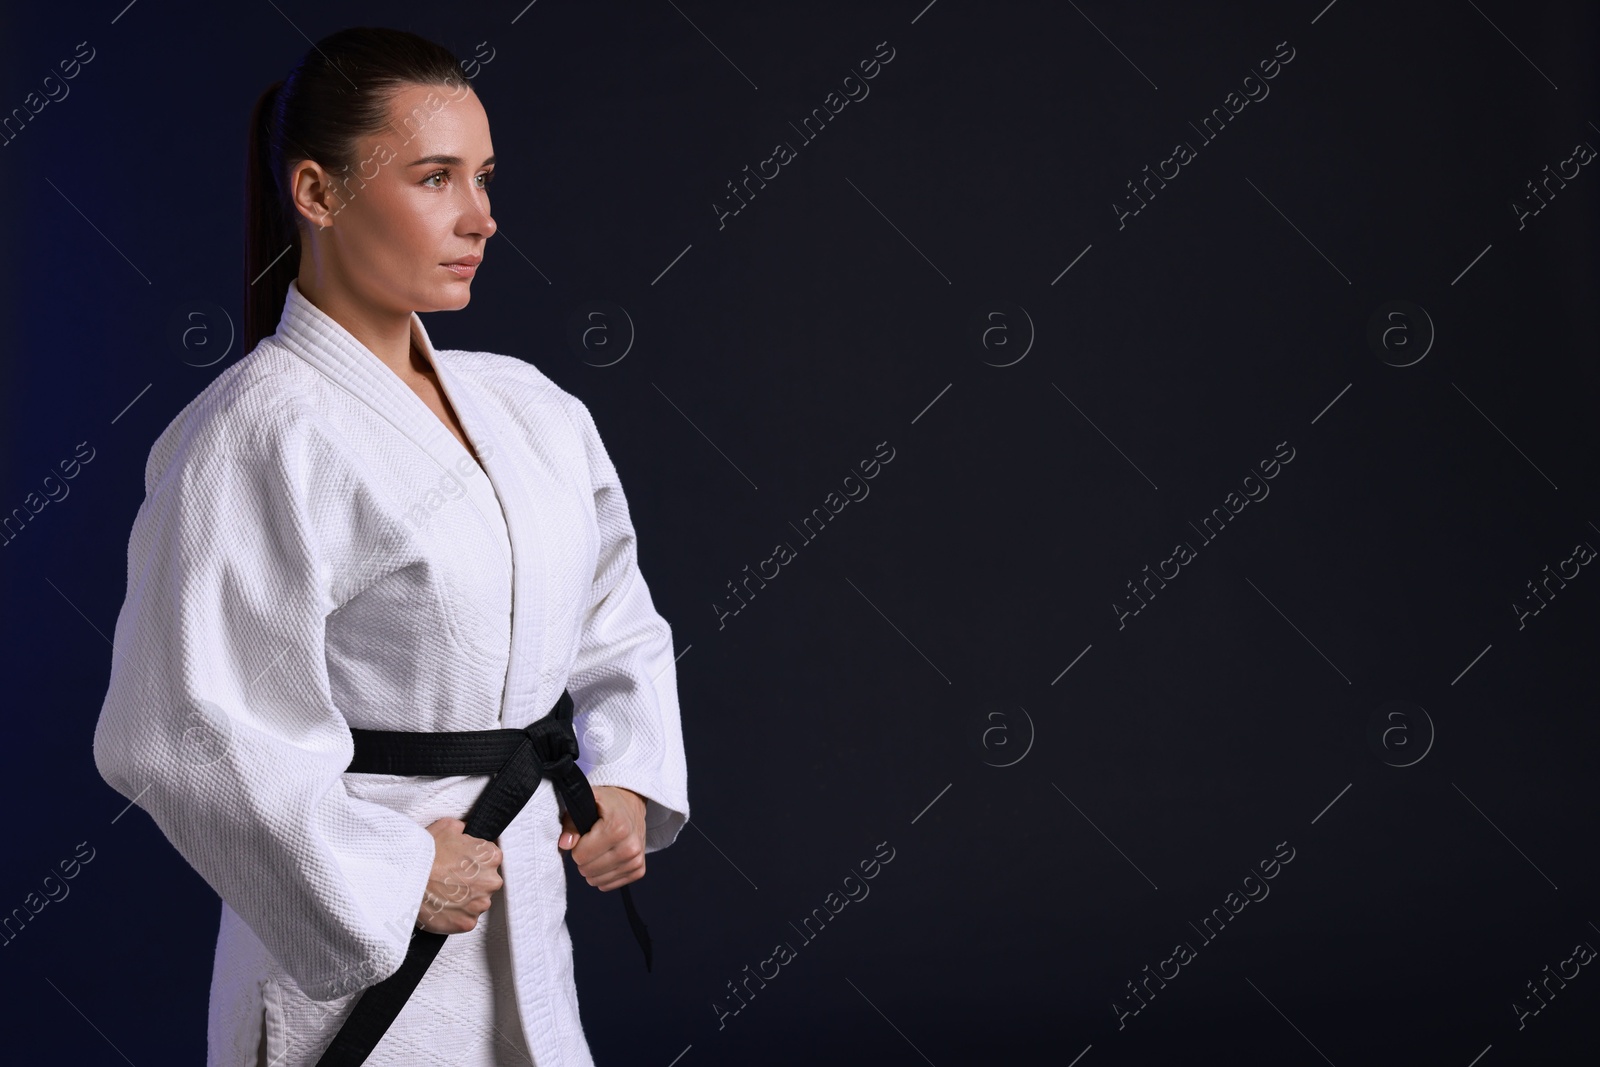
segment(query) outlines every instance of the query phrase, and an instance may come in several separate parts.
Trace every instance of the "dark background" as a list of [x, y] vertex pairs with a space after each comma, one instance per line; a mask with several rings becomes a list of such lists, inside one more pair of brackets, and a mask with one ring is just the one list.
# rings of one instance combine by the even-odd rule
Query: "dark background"
[[[158, 432], [216, 373], [239, 358], [243, 138], [249, 105], [319, 37], [350, 24], [401, 26], [473, 57], [498, 156], [497, 234], [467, 310], [426, 319], [439, 347], [497, 351], [531, 361], [592, 408], [630, 497], [644, 573], [675, 638], [694, 819], [636, 890], [658, 946], [656, 973], [643, 974], [614, 899], [571, 877], [570, 910], [585, 1027], [599, 1064], [1526, 1064], [1594, 1062], [1600, 978], [1588, 965], [1520, 1029], [1513, 1005], [1582, 943], [1598, 946], [1595, 662], [1600, 579], [1588, 565], [1518, 627], [1527, 585], [1600, 538], [1594, 443], [1598, 162], [1521, 222], [1511, 204], [1583, 142], [1600, 145], [1593, 4], [1421, 4], [805, 3], [185, 4], [112, 3], [11, 5], [4, 18], [5, 114], [87, 40], [96, 56], [0, 153], [6, 209], [3, 512], [10, 516], [83, 441], [95, 457], [0, 549], [5, 611], [4, 914], [85, 841], [94, 860], [0, 952], [1, 1058], [20, 1063], [200, 1063], [218, 902], [149, 819], [101, 782], [90, 756], [146, 455]], [[896, 857], [812, 944], [791, 929], [883, 841]], [[791, 530], [883, 441], [895, 457], [810, 545]], [[895, 55], [811, 145], [790, 129], [882, 43]], [[1284, 441], [1295, 456], [1212, 544], [1192, 529]], [[1295, 55], [1211, 144], [1193, 129], [1282, 43]], [[712, 204], [781, 139], [798, 156], [720, 231]], [[1295, 858], [1209, 943], [1193, 928], [1280, 847]], [[720, 1029], [712, 1001], [786, 939], [799, 955]], [[714, 604], [783, 539], [799, 556], [719, 630]], [[1182, 540], [1198, 555], [1121, 629], [1113, 605]], [[1120, 228], [1113, 206], [1182, 139], [1197, 156]], [[1198, 953], [1140, 1012], [1128, 985], [1183, 940]], [[606, 348], [568, 341], [591, 301], [608, 301]], [[196, 312], [209, 328], [181, 344], [171, 325]]]

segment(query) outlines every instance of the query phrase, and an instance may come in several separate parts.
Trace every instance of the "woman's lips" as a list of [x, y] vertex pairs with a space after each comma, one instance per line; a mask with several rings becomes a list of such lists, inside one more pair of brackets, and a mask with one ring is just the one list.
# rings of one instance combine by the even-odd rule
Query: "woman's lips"
[[471, 279], [475, 274], [477, 267], [473, 265], [462, 264], [458, 263], [441, 264], [446, 269], [450, 270], [459, 277], [466, 279]]

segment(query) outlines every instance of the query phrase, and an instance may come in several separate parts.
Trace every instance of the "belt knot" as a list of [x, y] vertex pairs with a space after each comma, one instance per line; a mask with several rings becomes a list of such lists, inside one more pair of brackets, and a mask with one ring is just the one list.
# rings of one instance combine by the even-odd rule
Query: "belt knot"
[[549, 768], [568, 763], [575, 763], [579, 755], [578, 741], [570, 721], [561, 717], [547, 717], [535, 721], [524, 728], [524, 732], [532, 744], [533, 749], [544, 767]]

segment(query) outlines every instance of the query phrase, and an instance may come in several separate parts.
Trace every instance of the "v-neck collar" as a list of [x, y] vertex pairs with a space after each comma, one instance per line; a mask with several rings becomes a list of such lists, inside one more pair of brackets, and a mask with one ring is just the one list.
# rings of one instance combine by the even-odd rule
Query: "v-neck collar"
[[546, 693], [553, 685], [550, 665], [545, 662], [545, 632], [553, 620], [546, 587], [544, 534], [531, 471], [524, 473], [516, 453], [523, 445], [496, 440], [494, 416], [482, 411], [478, 394], [446, 361], [439, 359], [418, 313], [411, 313], [412, 336], [435, 369], [443, 392], [454, 408], [468, 438], [482, 456], [487, 477], [460, 476], [456, 463], [473, 458], [428, 405], [367, 347], [302, 294], [291, 279], [275, 339], [381, 415], [465, 485], [467, 495], [497, 537], [512, 581], [512, 616], [507, 668], [500, 710], [501, 725], [519, 729], [547, 712]]
[[477, 466], [477, 461], [421, 397], [348, 330], [304, 296], [292, 278], [276, 334], [277, 340], [381, 415], [461, 482], [466, 494], [492, 529], [505, 521], [493, 478], [495, 445], [487, 424], [467, 396], [468, 390], [436, 352], [417, 311], [411, 314], [411, 337], [436, 372], [441, 386], [476, 451], [486, 456], [480, 470], [460, 469], [462, 458]]

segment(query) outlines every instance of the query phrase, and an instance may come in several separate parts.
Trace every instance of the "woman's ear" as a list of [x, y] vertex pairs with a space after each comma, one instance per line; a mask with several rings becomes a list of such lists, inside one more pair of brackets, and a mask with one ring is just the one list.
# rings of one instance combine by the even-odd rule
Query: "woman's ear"
[[320, 164], [310, 160], [303, 160], [295, 166], [289, 177], [291, 201], [296, 211], [309, 222], [321, 229], [325, 229], [332, 224], [333, 218], [343, 206], [331, 177]]

